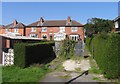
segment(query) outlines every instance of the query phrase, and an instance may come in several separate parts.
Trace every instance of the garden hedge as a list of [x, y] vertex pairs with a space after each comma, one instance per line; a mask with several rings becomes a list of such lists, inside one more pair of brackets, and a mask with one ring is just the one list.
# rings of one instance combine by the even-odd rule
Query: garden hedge
[[44, 64], [49, 62], [56, 57], [54, 51], [53, 52], [53, 47], [51, 47], [55, 45], [54, 44], [53, 42], [43, 42], [41, 43], [18, 43], [14, 45], [14, 63], [15, 65], [23, 68], [31, 65], [32, 64], [37, 64], [35, 63]]
[[108, 34], [110, 35], [106, 34], [100, 34], [96, 36], [92, 39], [91, 43], [90, 40], [90, 38], [87, 38], [86, 40], [86, 44], [90, 50], [91, 52], [92, 50], [92, 45], [93, 47], [94, 51], [93, 53], [95, 54], [93, 54], [96, 61], [99, 67], [103, 72], [107, 78], [114, 78], [119, 77], [120, 73], [120, 35], [116, 34]]

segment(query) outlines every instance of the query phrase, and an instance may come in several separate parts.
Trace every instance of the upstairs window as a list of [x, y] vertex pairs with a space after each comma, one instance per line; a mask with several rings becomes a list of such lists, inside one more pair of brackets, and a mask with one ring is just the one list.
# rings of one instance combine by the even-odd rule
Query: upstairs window
[[42, 32], [47, 32], [47, 28], [46, 27], [42, 27]]
[[78, 30], [78, 28], [76, 27], [72, 27], [72, 32], [77, 32]]
[[6, 28], [6, 32], [9, 32], [9, 28]]
[[18, 28], [14, 28], [14, 32], [17, 33], [18, 32]]
[[115, 24], [115, 28], [118, 28], [118, 21], [116, 21]]
[[36, 27], [32, 27], [31, 30], [31, 32], [36, 32]]
[[65, 32], [65, 27], [60, 27], [60, 32]]

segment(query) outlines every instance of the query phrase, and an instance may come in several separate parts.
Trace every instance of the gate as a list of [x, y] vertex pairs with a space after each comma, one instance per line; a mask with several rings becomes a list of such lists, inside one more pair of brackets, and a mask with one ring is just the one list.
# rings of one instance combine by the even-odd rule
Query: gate
[[76, 44], [74, 49], [76, 57], [77, 56], [83, 56], [83, 42], [81, 40], [76, 43], [78, 44]]

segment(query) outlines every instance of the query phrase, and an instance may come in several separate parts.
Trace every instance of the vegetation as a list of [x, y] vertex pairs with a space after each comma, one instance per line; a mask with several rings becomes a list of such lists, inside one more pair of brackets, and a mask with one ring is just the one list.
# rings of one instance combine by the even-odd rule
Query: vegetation
[[45, 64], [49, 62], [53, 59], [55, 58], [55, 54], [53, 50], [52, 46], [54, 46], [54, 43], [48, 42], [43, 42], [41, 43], [19, 43], [14, 45], [14, 63], [16, 66], [23, 67], [23, 68], [31, 65], [32, 64], [37, 63], [41, 64]]
[[51, 71], [50, 70], [45, 64], [44, 66], [39, 67], [41, 66], [37, 67], [39, 66], [35, 67], [37, 66], [32, 66], [27, 68], [23, 68], [25, 69], [15, 66], [9, 66], [3, 67], [2, 74], [2, 78], [3, 84], [5, 83], [8, 84], [5, 82], [28, 82], [30, 84], [29, 82], [39, 82], [39, 80], [43, 78], [45, 75], [46, 74]]
[[120, 66], [119, 68], [120, 64], [120, 56], [119, 58], [120, 52], [119, 53], [120, 49], [120, 46], [119, 48], [120, 44], [120, 36], [116, 34], [108, 34], [110, 35], [103, 33], [105, 34], [99, 34], [95, 37], [93, 38], [85, 39], [87, 40], [86, 42], [88, 47], [93, 54], [92, 54], [96, 61], [99, 67], [102, 71], [104, 73], [105, 77], [110, 78], [114, 78], [119, 77], [120, 73]]
[[62, 43], [62, 46], [60, 52], [59, 51], [59, 56], [62, 56], [66, 58], [67, 59], [68, 59], [73, 56], [74, 56], [74, 49], [76, 42], [77, 41], [71, 40], [66, 39], [66, 41], [65, 39]]
[[94, 34], [101, 33], [102, 32], [106, 32], [107, 33], [111, 31], [113, 27], [113, 22], [111, 20], [107, 20], [99, 18], [91, 18], [93, 19], [88, 19], [88, 23], [87, 24], [86, 23], [84, 27], [86, 30], [86, 35], [90, 37]]
[[94, 60], [94, 59], [91, 58], [93, 57], [89, 57], [89, 60], [91, 67], [89, 70], [90, 73], [98, 74], [102, 74], [102, 72], [99, 68]]

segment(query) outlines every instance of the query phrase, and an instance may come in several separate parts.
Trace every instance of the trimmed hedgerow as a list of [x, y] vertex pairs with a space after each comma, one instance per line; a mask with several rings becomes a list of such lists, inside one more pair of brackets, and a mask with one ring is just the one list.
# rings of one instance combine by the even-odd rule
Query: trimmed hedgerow
[[14, 52], [15, 50], [14, 54], [15, 60], [14, 58], [14, 63], [16, 66], [23, 67], [23, 68], [31, 65], [32, 64], [37, 64], [35, 63], [44, 64], [51, 61], [51, 60], [55, 58], [55, 54], [52, 47], [54, 44], [53, 42], [44, 42], [42, 43], [19, 43], [14, 45]]
[[14, 45], [14, 65], [20, 66], [21, 67], [25, 67], [25, 56], [26, 52], [25, 54], [26, 48], [26, 44], [24, 43], [18, 43]]
[[92, 47], [90, 46], [93, 46], [94, 52], [94, 57], [99, 67], [103, 72], [105, 75], [105, 77], [110, 78], [115, 78], [119, 76], [120, 74], [120, 51], [119, 53], [120, 49], [120, 42], [119, 38], [120, 40], [120, 35], [116, 34], [109, 34], [111, 35], [105, 34], [100, 34], [98, 35], [93, 38], [91, 43], [90, 44], [90, 40], [87, 39], [88, 42], [87, 43], [88, 48], [91, 50], [93, 49], [91, 49]]

